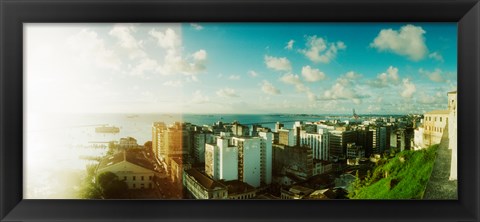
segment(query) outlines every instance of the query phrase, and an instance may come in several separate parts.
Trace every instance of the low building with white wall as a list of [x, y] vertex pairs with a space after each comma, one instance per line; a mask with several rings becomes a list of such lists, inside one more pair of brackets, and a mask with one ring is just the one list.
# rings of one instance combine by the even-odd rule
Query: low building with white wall
[[423, 141], [425, 146], [427, 147], [435, 144], [439, 144], [448, 121], [449, 114], [449, 110], [436, 110], [425, 113], [424, 118], [424, 125], [423, 123], [424, 131], [424, 136]]
[[96, 170], [96, 174], [97, 176], [105, 172], [111, 172], [118, 176], [119, 179], [125, 181], [129, 189], [153, 189], [153, 180], [155, 173], [153, 170], [154, 166], [144, 157], [143, 152], [135, 152], [123, 151], [110, 156], [104, 158], [99, 164]]

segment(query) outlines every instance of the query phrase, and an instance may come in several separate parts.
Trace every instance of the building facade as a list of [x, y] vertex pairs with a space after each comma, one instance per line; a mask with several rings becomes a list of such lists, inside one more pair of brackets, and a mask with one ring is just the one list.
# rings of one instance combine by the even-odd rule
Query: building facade
[[315, 159], [324, 160], [328, 160], [329, 156], [329, 134], [327, 129], [318, 129], [318, 133], [310, 133], [305, 130], [302, 130], [300, 134], [300, 145], [303, 146], [309, 146], [312, 150], [314, 160]]
[[452, 152], [451, 159], [451, 166], [449, 179], [452, 180], [457, 180], [457, 169], [458, 171], [457, 164], [457, 129], [458, 131], [457, 124], [457, 112], [458, 114], [457, 105], [457, 91], [453, 91], [448, 93], [448, 102], [449, 100], [448, 107], [449, 113], [448, 122], [449, 144], [449, 148], [450, 148]]
[[129, 189], [153, 189], [153, 180], [155, 173], [153, 170], [154, 167], [145, 159], [142, 153], [137, 153], [133, 152], [123, 151], [110, 156], [104, 158], [99, 164], [96, 170], [96, 174], [97, 176], [105, 172], [111, 172], [118, 176], [119, 179], [125, 181]]
[[238, 147], [231, 142], [231, 138], [229, 133], [222, 133], [217, 138], [216, 144], [205, 144], [205, 173], [209, 176], [217, 180], [234, 180], [238, 179], [238, 157], [239, 159], [238, 151]]
[[228, 199], [228, 190], [226, 186], [210, 178], [206, 175], [202, 173], [194, 168], [192, 168], [185, 171], [183, 182], [184, 186], [192, 196], [196, 199]]
[[425, 113], [424, 118], [424, 122], [423, 126], [424, 130], [424, 136], [423, 141], [424, 145], [428, 147], [429, 146], [440, 143], [443, 133], [448, 122], [449, 112], [450, 114], [449, 110], [436, 110], [429, 112]]

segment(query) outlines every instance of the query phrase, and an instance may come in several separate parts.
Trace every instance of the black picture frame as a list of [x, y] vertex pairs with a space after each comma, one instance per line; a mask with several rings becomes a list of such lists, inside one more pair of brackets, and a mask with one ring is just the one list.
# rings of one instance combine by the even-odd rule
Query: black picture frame
[[[480, 59], [480, 5], [478, 0], [425, 0], [421, 1], [407, 0], [265, 0], [156, 0], [124, 1], [98, 0], [0, 0], [0, 31], [1, 35], [0, 62], [1, 71], [0, 82], [0, 221], [200, 221], [401, 221], [479, 221], [479, 157]], [[260, 200], [250, 201], [134, 200], [23, 200], [23, 70], [23, 23], [58, 22], [63, 23], [96, 22], [458, 22], [458, 127], [458, 168], [458, 200], [418, 201], [392, 201], [342, 200], [328, 201], [280, 201]]]

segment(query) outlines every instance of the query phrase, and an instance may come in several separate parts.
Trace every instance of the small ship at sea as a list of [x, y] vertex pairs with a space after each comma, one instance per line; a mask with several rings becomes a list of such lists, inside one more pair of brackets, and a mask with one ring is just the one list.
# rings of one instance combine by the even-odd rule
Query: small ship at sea
[[110, 133], [115, 134], [120, 132], [120, 128], [115, 126], [102, 125], [104, 126], [97, 127], [95, 128], [95, 132], [98, 133]]

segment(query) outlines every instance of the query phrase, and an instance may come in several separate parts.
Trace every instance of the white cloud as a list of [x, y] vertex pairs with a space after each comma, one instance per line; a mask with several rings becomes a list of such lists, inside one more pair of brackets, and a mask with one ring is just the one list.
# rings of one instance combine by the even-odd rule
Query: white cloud
[[78, 57], [87, 60], [93, 59], [95, 65], [105, 68], [109, 68], [115, 70], [120, 70], [121, 62], [120, 58], [114, 51], [107, 48], [103, 39], [101, 39], [95, 31], [88, 29], [83, 29], [75, 34], [71, 36], [67, 39], [67, 45], [70, 49], [75, 51]]
[[207, 103], [210, 101], [209, 97], [207, 96], [202, 95], [201, 91], [198, 90], [196, 91], [192, 94], [192, 101], [190, 102], [198, 104]]
[[109, 35], [115, 37], [117, 40], [119, 45], [124, 49], [128, 50], [128, 54], [129, 58], [133, 59], [137, 58], [141, 58], [146, 56], [146, 54], [143, 50], [143, 41], [140, 40], [140, 41], [136, 39], [133, 35], [136, 31], [134, 26], [130, 24], [115, 24], [113, 28], [109, 31]]
[[375, 87], [381, 88], [386, 87], [390, 85], [396, 85], [400, 82], [399, 79], [398, 68], [392, 66], [388, 66], [390, 67], [386, 70], [386, 72], [379, 74], [375, 80], [371, 81], [369, 81], [369, 85]]
[[155, 60], [149, 58], [145, 58], [140, 61], [139, 62], [136, 66], [131, 69], [130, 74], [136, 76], [145, 76], [145, 73], [151, 71], [153, 71], [157, 69], [159, 65]]
[[443, 93], [439, 92], [436, 93], [432, 95], [432, 93], [429, 93], [421, 92], [418, 98], [417, 102], [423, 104], [439, 104], [443, 105], [447, 103], [447, 98]]
[[204, 50], [202, 49], [198, 51], [194, 53], [193, 52], [193, 56], [194, 60], [198, 62], [202, 62], [206, 60], [207, 58], [207, 52]]
[[431, 81], [438, 82], [446, 82], [445, 74], [441, 69], [437, 68], [433, 71], [423, 70], [425, 69], [421, 69], [423, 68], [419, 69], [419, 73], [426, 75]]
[[297, 91], [302, 92], [304, 92], [308, 90], [308, 89], [303, 83], [300, 79], [298, 75], [292, 74], [286, 74], [280, 78], [281, 81], [285, 83], [290, 85], [294, 85], [295, 86]]
[[267, 67], [274, 70], [281, 71], [289, 71], [292, 69], [290, 61], [287, 58], [283, 57], [279, 58], [265, 55], [264, 60]]
[[309, 66], [304, 66], [302, 69], [302, 75], [307, 82], [315, 82], [321, 80], [322, 80], [325, 78], [325, 74], [319, 70], [317, 69], [313, 69]]
[[156, 39], [158, 47], [159, 46], [165, 49], [176, 49], [181, 46], [181, 37], [178, 35], [176, 33], [173, 29], [169, 28], [168, 28], [164, 31], [166, 32], [158, 31], [155, 29], [150, 30], [149, 34]]
[[219, 90], [215, 93], [219, 96], [222, 97], [239, 97], [239, 96], [234, 89], [230, 88], [224, 88]]
[[295, 41], [294, 40], [290, 40], [289, 42], [288, 40], [286, 47], [285, 45], [285, 49], [291, 50], [292, 48], [293, 50], [293, 45]]
[[401, 96], [404, 98], [411, 98], [416, 90], [416, 86], [407, 78], [408, 79], [403, 79], [403, 90], [401, 92]]
[[361, 75], [353, 71], [351, 71], [347, 72], [344, 76], [344, 78], [350, 79], [353, 80], [361, 77]]
[[258, 75], [258, 73], [252, 70], [248, 71], [248, 74], [252, 77], [257, 77]]
[[370, 97], [368, 95], [362, 94], [363, 90], [359, 89], [359, 86], [355, 80], [361, 76], [352, 71], [351, 71], [338, 78], [335, 84], [329, 89], [325, 91], [321, 97], [318, 98], [321, 100], [351, 100], [357, 104], [361, 103], [361, 99]]
[[190, 24], [191, 26], [192, 27], [196, 30], [202, 30], [204, 27], [196, 23], [192, 23]]
[[319, 99], [317, 95], [316, 95], [312, 92], [311, 91], [307, 91], [307, 97], [309, 100], [310, 101], [317, 101]]
[[436, 60], [440, 62], [444, 62], [444, 59], [442, 55], [438, 52], [435, 52], [431, 53], [427, 56], [430, 58]]
[[301, 54], [302, 53], [313, 62], [318, 63], [318, 62], [327, 63], [336, 58], [337, 54], [339, 50], [345, 50], [346, 46], [343, 42], [339, 41], [334, 43], [330, 43], [326, 40], [315, 35], [313, 36], [308, 36], [306, 44], [307, 48], [308, 49], [300, 50]]
[[265, 80], [264, 80], [261, 88], [264, 93], [271, 95], [275, 95], [280, 94], [280, 90], [275, 87], [269, 82]]
[[399, 31], [390, 29], [385, 29], [381, 30], [377, 37], [373, 41], [370, 45], [371, 47], [375, 48], [379, 51], [387, 51], [392, 52], [399, 55], [406, 56], [411, 60], [418, 61], [422, 59], [427, 55], [428, 51], [425, 41], [424, 35], [426, 32], [423, 28], [419, 26], [410, 25], [406, 25], [401, 27]]
[[240, 76], [238, 75], [230, 75], [229, 78], [231, 80], [239, 80], [240, 78]]
[[200, 73], [206, 70], [207, 53], [203, 48], [197, 51], [186, 57], [182, 56], [181, 47], [181, 38], [172, 28], [167, 28], [164, 32], [154, 29], [150, 30], [149, 34], [157, 40], [157, 45], [162, 48], [166, 50], [166, 54], [164, 58], [163, 65], [160, 65], [156, 70], [159, 74], [166, 75], [177, 74], [192, 75]]
[[179, 87], [183, 86], [183, 85], [182, 81], [178, 80], [172, 81], [174, 80], [169, 80], [171, 81], [164, 82], [163, 85], [166, 86], [175, 87]]

